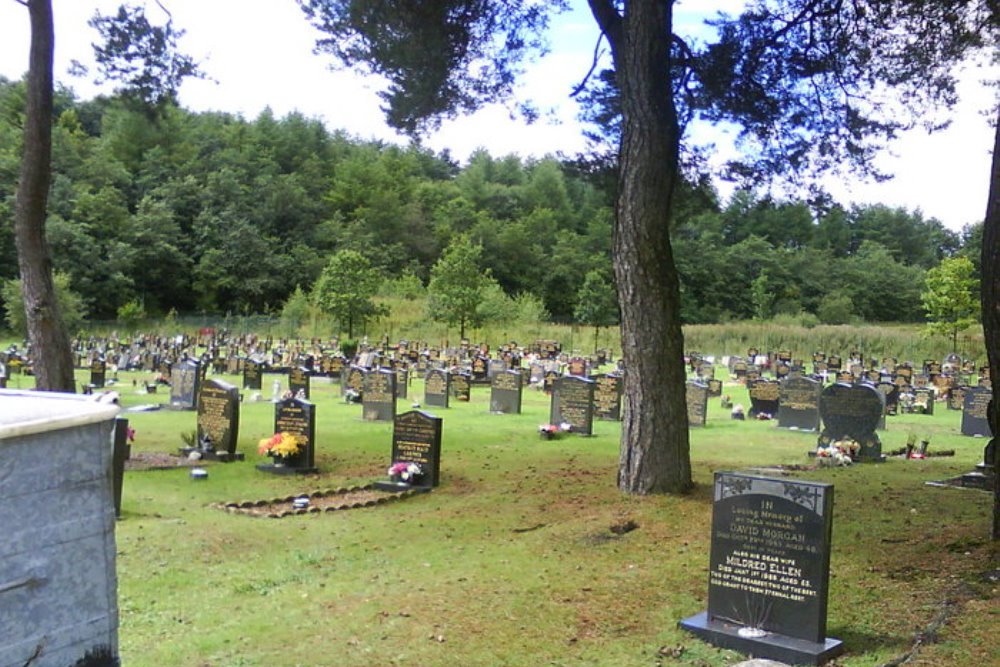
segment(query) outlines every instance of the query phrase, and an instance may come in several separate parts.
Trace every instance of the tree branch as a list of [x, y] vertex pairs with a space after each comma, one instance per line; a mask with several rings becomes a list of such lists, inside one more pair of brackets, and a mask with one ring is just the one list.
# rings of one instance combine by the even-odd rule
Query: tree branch
[[611, 0], [588, 0], [591, 11], [598, 25], [610, 44], [613, 54], [622, 40], [621, 29], [622, 18]]
[[601, 54], [600, 47], [601, 43], [605, 36], [603, 31], [599, 36], [595, 45], [591, 67], [578, 85], [574, 87], [569, 96], [572, 98], [576, 96], [584, 90], [586, 85], [596, 68]]

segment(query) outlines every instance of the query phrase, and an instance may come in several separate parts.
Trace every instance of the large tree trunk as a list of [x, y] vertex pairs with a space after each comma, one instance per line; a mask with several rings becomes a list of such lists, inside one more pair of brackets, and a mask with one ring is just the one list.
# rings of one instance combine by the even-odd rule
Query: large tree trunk
[[[989, 422], [992, 430], [994, 447], [1000, 437], [1000, 400], [996, 399], [1000, 376], [1000, 110], [998, 110], [997, 126], [992, 161], [990, 188], [983, 231], [981, 263], [982, 271], [981, 298], [983, 327], [994, 397], [989, 409]], [[992, 538], [1000, 541], [1000, 467], [994, 455], [994, 506], [992, 526]]]
[[31, 40], [22, 162], [15, 208], [15, 236], [29, 338], [33, 348], [33, 365], [37, 389], [53, 391], [75, 391], [70, 343], [61, 319], [55, 295], [50, 257], [44, 229], [51, 172], [51, 136], [53, 93], [53, 59], [54, 37], [51, 0], [28, 0], [31, 28]]
[[683, 493], [692, 488], [680, 308], [679, 282], [669, 237], [669, 222], [675, 183], [678, 176], [678, 128], [669, 75], [672, 9], [672, 0], [635, 0], [625, 3], [624, 15], [619, 15], [609, 0], [590, 0], [591, 8], [611, 45], [622, 104], [623, 126], [619, 158], [619, 186], [613, 241], [613, 257], [621, 314], [621, 339], [625, 365], [624, 400], [625, 405], [617, 486], [626, 493]]

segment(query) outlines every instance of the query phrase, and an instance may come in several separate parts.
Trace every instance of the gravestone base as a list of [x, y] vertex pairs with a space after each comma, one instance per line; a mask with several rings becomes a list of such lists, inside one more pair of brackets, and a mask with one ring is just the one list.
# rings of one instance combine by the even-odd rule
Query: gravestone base
[[770, 633], [758, 638], [741, 637], [738, 633], [742, 626], [708, 618], [707, 610], [678, 622], [679, 626], [714, 646], [734, 650], [755, 657], [767, 658], [790, 664], [820, 665], [842, 653], [844, 649], [843, 641], [827, 637], [822, 643]]
[[259, 464], [256, 466], [257, 470], [268, 473], [280, 475], [311, 474], [318, 473], [318, 468], [314, 467], [304, 467], [271, 464]]
[[431, 491], [431, 487], [416, 485], [411, 485], [404, 482], [397, 482], [386, 480], [375, 481], [373, 485], [375, 489], [392, 493], [408, 492], [422, 493]]
[[231, 454], [227, 451], [204, 451], [197, 448], [180, 448], [180, 455], [185, 458], [188, 458], [192, 452], [196, 452], [201, 455], [200, 460], [227, 462], [242, 461], [246, 458], [243, 452], [238, 452]]

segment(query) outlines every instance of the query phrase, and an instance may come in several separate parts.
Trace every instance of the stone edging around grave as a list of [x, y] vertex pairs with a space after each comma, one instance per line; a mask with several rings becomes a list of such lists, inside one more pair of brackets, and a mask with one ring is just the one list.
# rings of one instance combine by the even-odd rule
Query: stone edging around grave
[[[263, 500], [216, 503], [210, 506], [231, 513], [268, 518], [278, 518], [376, 506], [408, 498], [418, 494], [429, 492], [429, 488], [417, 487], [395, 492], [377, 490], [373, 483], [362, 486], [344, 487]], [[311, 500], [308, 508], [294, 508], [292, 504], [295, 498], [307, 497]]]

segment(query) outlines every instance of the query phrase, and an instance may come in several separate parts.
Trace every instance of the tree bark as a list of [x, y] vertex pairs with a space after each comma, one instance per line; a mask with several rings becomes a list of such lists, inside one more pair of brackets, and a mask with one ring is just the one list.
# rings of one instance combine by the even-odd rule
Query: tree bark
[[611, 46], [622, 105], [623, 125], [619, 157], [619, 188], [613, 237], [613, 257], [621, 314], [621, 340], [625, 365], [624, 406], [618, 482], [621, 491], [634, 494], [683, 493], [692, 487], [684, 372], [679, 283], [669, 236], [669, 223], [678, 168], [679, 129], [672, 93], [669, 62], [672, 27], [672, 0], [633, 0], [626, 2], [621, 16], [609, 0], [590, 0], [591, 9]]
[[53, 99], [53, 60], [54, 36], [51, 0], [27, 0], [31, 27], [31, 39], [22, 161], [15, 206], [15, 237], [29, 339], [32, 345], [33, 368], [36, 379], [36, 389], [73, 392], [75, 388], [69, 339], [62, 322], [54, 289], [51, 260], [45, 234], [45, 224], [48, 194], [51, 177], [51, 134]]
[[[983, 230], [981, 262], [982, 272], [981, 295], [982, 319], [991, 383], [994, 390], [994, 398], [989, 407], [989, 423], [992, 431], [994, 447], [998, 444], [1000, 417], [1000, 401], [995, 399], [1000, 377], [1000, 109], [998, 109], [991, 172], [990, 187]], [[991, 535], [994, 540], [1000, 540], [1000, 468], [994, 455], [994, 506]]]

